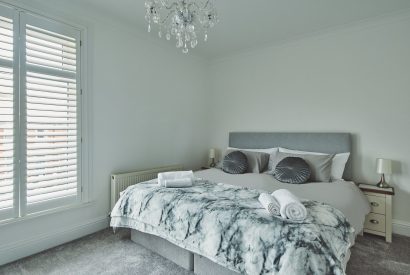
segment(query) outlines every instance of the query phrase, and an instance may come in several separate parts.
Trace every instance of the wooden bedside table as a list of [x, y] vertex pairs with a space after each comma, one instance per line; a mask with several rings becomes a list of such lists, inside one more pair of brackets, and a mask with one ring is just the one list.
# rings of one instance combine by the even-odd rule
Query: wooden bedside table
[[367, 197], [370, 203], [371, 207], [371, 211], [366, 217], [364, 228], [364, 232], [381, 236], [385, 237], [387, 243], [392, 241], [392, 198], [394, 195], [394, 188], [380, 188], [374, 185], [364, 184], [359, 184], [359, 187], [364, 193]]

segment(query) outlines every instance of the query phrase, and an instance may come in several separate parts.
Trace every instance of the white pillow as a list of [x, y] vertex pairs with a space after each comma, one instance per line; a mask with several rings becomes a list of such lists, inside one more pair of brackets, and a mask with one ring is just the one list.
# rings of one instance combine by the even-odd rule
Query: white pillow
[[[350, 155], [350, 151], [346, 153], [340, 153], [335, 155], [332, 160], [331, 175], [331, 179], [332, 181], [337, 180], [342, 180], [345, 168], [345, 167]], [[280, 147], [279, 152], [294, 154], [301, 154], [322, 155], [326, 155], [328, 154], [323, 153], [292, 150]]]
[[267, 171], [271, 171], [272, 169], [273, 161], [275, 158], [276, 154], [279, 150], [279, 148], [277, 147], [273, 148], [261, 149], [245, 149], [230, 147], [228, 147], [227, 150], [231, 149], [232, 150], [240, 150], [244, 151], [257, 152], [266, 153], [270, 155], [269, 157], [269, 161]]

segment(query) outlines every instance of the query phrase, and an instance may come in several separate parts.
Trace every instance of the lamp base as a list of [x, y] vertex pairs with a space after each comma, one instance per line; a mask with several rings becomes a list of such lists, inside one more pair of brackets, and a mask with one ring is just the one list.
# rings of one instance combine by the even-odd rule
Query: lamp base
[[216, 166], [215, 159], [216, 158], [211, 158], [211, 160], [210, 167], [213, 168]]
[[377, 185], [377, 187], [382, 188], [388, 188], [392, 187], [390, 185], [386, 183], [385, 179], [384, 174], [382, 174], [381, 179]]

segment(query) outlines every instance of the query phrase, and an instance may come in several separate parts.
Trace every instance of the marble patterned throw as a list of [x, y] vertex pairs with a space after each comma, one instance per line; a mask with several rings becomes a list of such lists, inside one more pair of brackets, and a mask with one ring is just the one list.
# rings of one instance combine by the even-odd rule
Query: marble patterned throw
[[111, 226], [115, 228], [120, 227], [127, 227], [164, 238], [178, 246], [205, 257], [231, 270], [246, 274], [344, 274], [344, 267], [343, 263], [349, 252], [350, 245], [349, 236], [354, 230], [340, 211], [329, 205], [313, 201], [303, 201], [308, 213], [307, 218], [302, 221], [290, 221], [269, 214], [258, 201], [261, 191], [225, 184], [197, 180], [191, 188], [164, 188], [153, 182], [140, 183], [125, 190], [111, 213]]

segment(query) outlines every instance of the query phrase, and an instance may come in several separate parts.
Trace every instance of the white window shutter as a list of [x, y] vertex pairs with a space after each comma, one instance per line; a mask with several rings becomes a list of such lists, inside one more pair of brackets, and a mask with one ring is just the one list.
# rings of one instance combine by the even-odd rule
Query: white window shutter
[[53, 28], [48, 27], [48, 21], [29, 15], [25, 18], [25, 59], [26, 63], [25, 82], [25, 95], [26, 168], [26, 189], [27, 213], [34, 212], [44, 209], [43, 205], [55, 204], [56, 207], [77, 201], [80, 195], [80, 179], [79, 164], [80, 148], [79, 99], [79, 42], [80, 33], [63, 26], [53, 25]]
[[15, 190], [15, 164], [16, 156], [14, 148], [15, 144], [15, 125], [16, 111], [14, 110], [15, 100], [14, 73], [14, 36], [14, 28], [12, 18], [0, 16], [0, 218], [6, 218], [11, 217], [15, 207], [15, 202], [14, 198]]
[[77, 203], [82, 200], [81, 161], [81, 95], [80, 91], [81, 61], [81, 30], [66, 24], [48, 19], [7, 5], [0, 4], [0, 220], [22, 217], [28, 214]]

